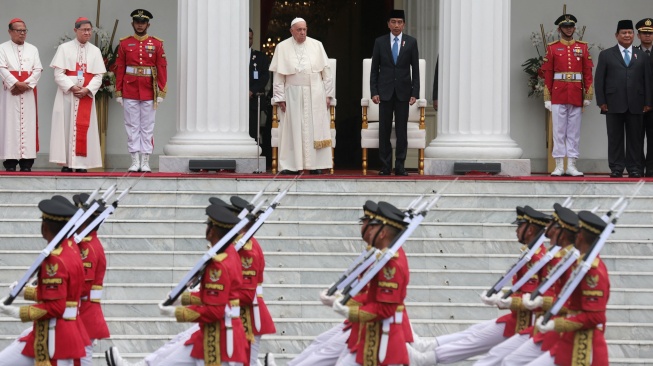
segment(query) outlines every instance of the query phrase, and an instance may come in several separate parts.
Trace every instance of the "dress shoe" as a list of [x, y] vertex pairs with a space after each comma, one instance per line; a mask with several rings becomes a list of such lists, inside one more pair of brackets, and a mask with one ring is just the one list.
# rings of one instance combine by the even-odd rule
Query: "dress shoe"
[[31, 168], [27, 167], [21, 167], [20, 170], [22, 172], [31, 172]]
[[612, 171], [610, 174], [610, 178], [620, 178], [624, 175], [621, 172], [617, 171]]
[[640, 172], [629, 172], [628, 175], [629, 178], [641, 178], [642, 176]]
[[280, 172], [281, 175], [296, 175], [300, 172], [296, 171], [294, 171], [285, 169]]
[[398, 176], [407, 176], [409, 175], [405, 169], [395, 169], [395, 175]]
[[320, 175], [322, 174], [322, 170], [320, 169], [314, 169], [316, 170], [311, 170], [310, 169], [309, 174], [314, 175]]
[[75, 172], [78, 173], [87, 173], [87, 169], [75, 169]]
[[67, 172], [65, 173], [73, 172], [73, 169], [70, 168], [66, 166], [65, 166], [61, 168], [61, 172]]
[[6, 167], [6, 171], [10, 172], [14, 172], [16, 171], [16, 167]]
[[378, 174], [378, 175], [382, 176], [386, 176], [390, 175], [390, 172], [387, 170], [380, 170]]

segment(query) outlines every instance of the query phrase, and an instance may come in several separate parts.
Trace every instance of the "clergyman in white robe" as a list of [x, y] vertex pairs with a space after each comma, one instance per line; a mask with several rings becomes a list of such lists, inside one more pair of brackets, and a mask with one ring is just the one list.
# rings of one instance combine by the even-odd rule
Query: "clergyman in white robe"
[[[5, 168], [15, 170], [16, 165], [20, 163], [21, 170], [30, 171], [38, 150], [38, 137], [36, 87], [42, 71], [42, 67], [37, 48], [29, 43], [17, 44], [10, 40], [0, 45], [0, 77], [2, 84], [0, 91], [0, 160], [4, 160]], [[18, 95], [13, 95], [12, 90], [17, 82], [26, 82], [31, 89]]]
[[[50, 162], [56, 163], [72, 169], [84, 169], [102, 167], [101, 152], [94, 96], [101, 86], [103, 75], [106, 71], [100, 49], [89, 42], [82, 44], [76, 38], [60, 45], [50, 65], [54, 70], [55, 82], [58, 86], [53, 108], [50, 147]], [[79, 117], [81, 99], [76, 97], [70, 90], [73, 86], [87, 87], [92, 95], [87, 95], [82, 98], [92, 105], [88, 114], [88, 130], [83, 134], [83, 118]]]
[[298, 43], [291, 37], [277, 44], [269, 70], [274, 72], [273, 87], [273, 103], [286, 102], [286, 111], [279, 110], [279, 144], [278, 149], [279, 169], [290, 171], [328, 169], [332, 168], [330, 118], [326, 103], [327, 97], [333, 98], [335, 94], [331, 72], [328, 66], [328, 58], [321, 42], [307, 36], [303, 43]]

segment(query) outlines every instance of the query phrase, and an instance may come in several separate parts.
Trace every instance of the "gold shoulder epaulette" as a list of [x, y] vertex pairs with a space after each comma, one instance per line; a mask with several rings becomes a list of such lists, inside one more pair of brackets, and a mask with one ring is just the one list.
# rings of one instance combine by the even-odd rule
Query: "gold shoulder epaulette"
[[576, 42], [583, 44], [587, 44], [588, 42], [583, 41], [579, 40], [576, 40]]
[[126, 36], [122, 38], [120, 38], [120, 41], [122, 41], [131, 37], [131, 34], [130, 36]]
[[228, 254], [226, 253], [221, 253], [216, 255], [212, 257], [212, 259], [217, 262], [222, 262], [226, 257], [227, 259]]
[[599, 258], [595, 258], [592, 264], [592, 268], [597, 268], [599, 265]]
[[547, 44], [547, 46], [549, 46], [559, 42], [559, 40], [555, 40], [557, 41], [553, 41]]
[[59, 256], [62, 253], [63, 249], [61, 245], [60, 246], [53, 250], [50, 254], [55, 256]]
[[151, 37], [156, 39], [163, 43], [164, 41], [164, 40], [160, 38], [155, 36], [151, 36]]

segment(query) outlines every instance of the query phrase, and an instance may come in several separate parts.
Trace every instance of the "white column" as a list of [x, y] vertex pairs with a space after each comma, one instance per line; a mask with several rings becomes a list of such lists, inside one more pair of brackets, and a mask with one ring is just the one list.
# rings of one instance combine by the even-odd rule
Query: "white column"
[[519, 159], [523, 151], [510, 136], [510, 68], [511, 0], [440, 0], [439, 22], [440, 26], [439, 47], [440, 66], [439, 71], [439, 103], [437, 136], [425, 150], [425, 157], [437, 159], [483, 160], [494, 159]]
[[249, 1], [235, 0], [178, 0], [178, 53], [177, 62], [178, 78], [177, 133], [164, 148], [164, 153], [168, 156], [181, 157], [203, 157], [235, 159], [242, 158], [256, 158], [260, 153], [255, 141], [248, 135], [248, 49]]

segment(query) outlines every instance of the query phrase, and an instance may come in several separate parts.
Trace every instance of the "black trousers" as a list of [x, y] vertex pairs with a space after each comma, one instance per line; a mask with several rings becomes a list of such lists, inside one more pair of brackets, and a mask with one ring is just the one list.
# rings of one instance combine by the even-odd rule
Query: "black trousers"
[[644, 163], [646, 170], [646, 174], [653, 175], [653, 111], [649, 111], [643, 115], [643, 120], [644, 134], [646, 137], [646, 144], [647, 150], [645, 159]]
[[395, 161], [395, 169], [403, 169], [407, 151], [407, 123], [409, 111], [409, 101], [398, 101], [394, 93], [390, 100], [386, 101], [381, 100], [379, 106], [379, 155], [382, 165], [382, 169], [390, 173], [392, 166], [392, 147], [390, 139], [392, 131], [393, 115], [394, 117], [396, 142]]
[[628, 112], [620, 114], [606, 114], [606, 122], [608, 142], [608, 159], [609, 167], [612, 172], [623, 172], [624, 168], [630, 173], [642, 173], [644, 168], [643, 161], [643, 146], [644, 142], [643, 127], [643, 114], [634, 114]]

